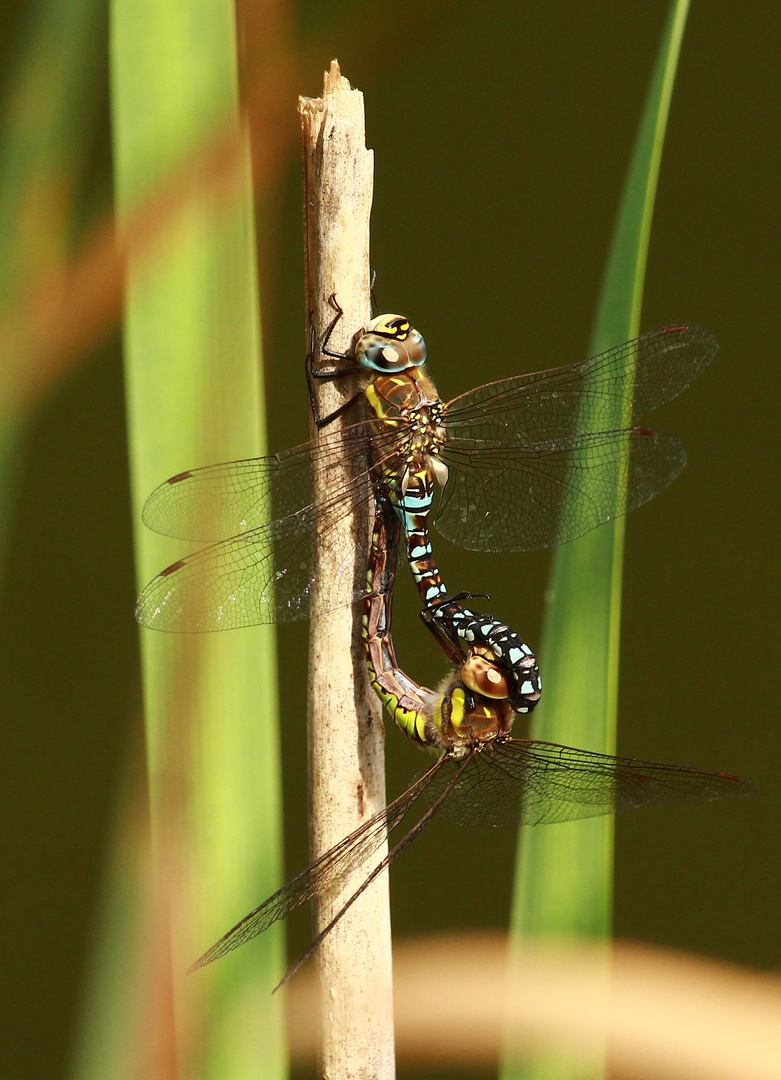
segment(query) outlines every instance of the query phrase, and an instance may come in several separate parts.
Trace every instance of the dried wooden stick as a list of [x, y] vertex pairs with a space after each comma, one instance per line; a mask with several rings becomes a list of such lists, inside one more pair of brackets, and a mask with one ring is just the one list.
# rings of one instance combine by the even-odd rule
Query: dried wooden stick
[[[309, 706], [310, 839], [312, 859], [319, 856], [385, 806], [384, 734], [379, 707], [369, 685], [360, 642], [360, 611], [349, 606], [350, 589], [365, 583], [369, 537], [367, 515], [345, 518], [334, 540], [315, 551], [317, 605], [329, 612], [312, 622], [310, 631]], [[323, 97], [299, 100], [304, 156], [307, 316], [312, 313], [318, 348], [335, 313], [328, 300], [333, 294], [344, 311], [328, 346], [344, 352], [370, 317], [369, 223], [373, 180], [373, 154], [366, 149], [363, 94], [351, 88], [335, 61], [325, 75]], [[387, 875], [383, 873], [342, 918], [318, 950], [322, 1034], [321, 1075], [345, 1080], [389, 1080], [395, 1075], [393, 1025], [390, 917]], [[367, 464], [352, 458], [322, 472], [314, 496], [328, 502]], [[315, 910], [315, 933], [327, 926], [371, 866], [320, 898]], [[354, 377], [319, 384], [317, 397], [321, 415], [328, 415], [357, 390]], [[329, 435], [343, 424], [361, 419], [360, 404], [327, 427]]]

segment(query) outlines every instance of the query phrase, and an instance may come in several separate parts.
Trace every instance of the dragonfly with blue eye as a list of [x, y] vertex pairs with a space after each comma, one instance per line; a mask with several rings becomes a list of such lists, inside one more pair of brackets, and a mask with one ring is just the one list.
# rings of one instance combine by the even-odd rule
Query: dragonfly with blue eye
[[[708, 330], [670, 325], [576, 364], [490, 383], [443, 403], [424, 369], [427, 353], [423, 337], [403, 315], [381, 314], [356, 336], [354, 347], [345, 354], [329, 349], [330, 337], [343, 313], [332, 296], [335, 313], [319, 351], [336, 366], [317, 362], [313, 330], [307, 365], [311, 399], [318, 429], [364, 400], [370, 417], [278, 454], [182, 472], [159, 486], [145, 503], [144, 522], [156, 531], [182, 539], [208, 541], [211, 545], [169, 566], [142, 591], [136, 613], [143, 626], [169, 631], [210, 631], [317, 616], [311, 553], [314, 535], [324, 544], [348, 511], [365, 521], [368, 537], [374, 484], [379, 480], [405, 531], [407, 556], [434, 630], [457, 651], [485, 647], [510, 676], [510, 703], [516, 711], [531, 711], [540, 697], [539, 673], [530, 650], [504, 622], [476, 611], [447, 592], [434, 559], [428, 526], [437, 484], [442, 488], [435, 524], [444, 537], [475, 551], [523, 551], [564, 543], [647, 502], [671, 483], [685, 465], [685, 451], [675, 439], [635, 424], [642, 416], [677, 396], [715, 357], [718, 345]], [[367, 377], [363, 388], [329, 416], [318, 415], [313, 385], [317, 379], [335, 379], [358, 370]], [[325, 504], [312, 501], [319, 477], [352, 454], [365, 456], [368, 447], [370, 463]], [[361, 601], [362, 587], [346, 584], [344, 603]]]
[[399, 667], [391, 631], [392, 597], [400, 523], [392, 508], [380, 502], [374, 524], [362, 618], [362, 638], [372, 684], [388, 715], [415, 744], [437, 752], [439, 758], [395, 800], [320, 857], [232, 928], [190, 968], [199, 969], [251, 940], [306, 901], [343, 884], [348, 876], [370, 863], [386, 840], [388, 831], [398, 828], [417, 803], [424, 809], [416, 824], [370, 870], [330, 923], [317, 936], [279, 985], [287, 981], [314, 951], [351, 905], [421, 832], [436, 813], [460, 825], [512, 826], [560, 822], [614, 813], [652, 803], [685, 803], [745, 796], [755, 790], [750, 782], [724, 773], [611, 756], [541, 741], [512, 737], [514, 713], [509, 702], [511, 678], [483, 646], [471, 649], [436, 691], [417, 684]]

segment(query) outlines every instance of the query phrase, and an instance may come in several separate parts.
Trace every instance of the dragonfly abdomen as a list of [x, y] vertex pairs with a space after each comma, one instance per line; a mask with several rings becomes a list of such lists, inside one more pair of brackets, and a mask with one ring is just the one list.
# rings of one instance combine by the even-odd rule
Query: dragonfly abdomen
[[464, 658], [456, 671], [445, 679], [436, 692], [417, 684], [399, 668], [391, 631], [392, 613], [392, 588], [395, 574], [400, 525], [399, 519], [385, 501], [378, 499], [369, 558], [362, 624], [362, 637], [371, 683], [388, 713], [400, 729], [415, 743], [457, 753], [483, 742], [508, 734], [512, 725], [513, 713], [508, 701], [508, 679], [497, 669], [492, 657], [471, 656]]
[[[520, 713], [531, 713], [541, 697], [542, 684], [537, 661], [532, 651], [516, 631], [491, 616], [473, 611], [458, 601], [446, 596], [441, 602], [428, 610], [424, 619], [431, 630], [444, 637], [465, 652], [475, 651], [488, 652], [492, 661], [509, 670], [512, 676], [514, 687], [510, 687], [507, 696], [513, 711]], [[486, 693], [485, 687], [480, 687], [481, 692]]]
[[367, 572], [367, 587], [362, 618], [362, 639], [371, 684], [388, 714], [396, 724], [412, 741], [422, 745], [431, 745], [436, 741], [431, 723], [437, 696], [434, 692], [414, 682], [399, 668], [391, 631], [392, 611], [392, 589], [395, 577], [400, 525], [396, 515], [383, 507], [378, 499]]
[[542, 688], [538, 666], [531, 649], [515, 631], [492, 616], [473, 611], [448, 594], [434, 557], [428, 527], [428, 517], [433, 501], [433, 481], [429, 465], [410, 466], [401, 484], [388, 485], [388, 493], [406, 535], [407, 556], [412, 573], [427, 611], [426, 623], [436, 635], [452, 643], [456, 649], [466, 653], [478, 646], [490, 650], [496, 662], [510, 671], [514, 685], [510, 688], [509, 701], [515, 712], [530, 713], [540, 699]]

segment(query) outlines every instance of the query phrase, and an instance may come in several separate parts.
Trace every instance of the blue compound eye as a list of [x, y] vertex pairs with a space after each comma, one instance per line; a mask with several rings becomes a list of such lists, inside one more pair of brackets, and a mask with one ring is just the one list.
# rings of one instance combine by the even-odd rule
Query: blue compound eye
[[405, 347], [404, 343], [387, 339], [375, 334], [364, 334], [357, 343], [355, 352], [356, 358], [361, 365], [380, 372], [394, 372], [404, 370], [411, 366], [409, 356]]
[[409, 358], [410, 363], [414, 366], [420, 366], [425, 363], [427, 356], [427, 351], [425, 342], [423, 337], [416, 329], [410, 329], [409, 333], [405, 341], [406, 348]]

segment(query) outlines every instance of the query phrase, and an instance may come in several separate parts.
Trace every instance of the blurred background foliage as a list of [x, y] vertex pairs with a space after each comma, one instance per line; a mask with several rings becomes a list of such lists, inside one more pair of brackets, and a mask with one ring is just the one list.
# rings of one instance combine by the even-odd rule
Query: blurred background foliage
[[[710, 372], [652, 421], [685, 442], [690, 464], [673, 488], [627, 521], [618, 752], [741, 773], [755, 781], [760, 793], [745, 802], [643, 811], [617, 821], [616, 933], [766, 968], [778, 968], [781, 951], [777, 844], [781, 747], [774, 676], [778, 669], [778, 203], [781, 10], [763, 3], [692, 5], [668, 127], [653, 226], [641, 330], [685, 320], [714, 330], [723, 351]], [[323, 70], [333, 55], [367, 98], [368, 144], [376, 153], [373, 260], [380, 306], [408, 313], [427, 338], [434, 377], [444, 398], [490, 379], [567, 362], [584, 356], [618, 198], [667, 7], [667, 3], [503, 5], [424, 3], [262, 5], [244, 0], [239, 6], [246, 101], [252, 106], [270, 443], [275, 450], [306, 439], [305, 328], [296, 94], [319, 94]], [[6, 873], [2, 895], [6, 986], [0, 1073], [22, 1080], [67, 1078], [120, 778], [129, 752], [141, 744], [131, 531], [118, 325], [121, 261], [110, 249], [111, 168], [104, 11], [97, 5], [83, 94], [58, 114], [54, 65], [40, 66], [40, 100], [16, 92], [37, 4], [8, 1], [1, 12], [3, 133], [15, 122], [34, 148], [45, 116], [72, 139], [71, 174], [51, 194], [25, 204], [30, 230], [14, 243], [25, 259], [4, 282], [0, 315], [5, 423], [16, 445], [5, 526], [1, 688], [3, 724], [0, 795]], [[507, 925], [515, 838], [434, 824], [394, 869], [392, 885], [396, 934]], [[538, 644], [549, 554], [472, 556], [439, 542], [445, 579], [492, 596], [491, 606]], [[291, 874], [306, 863], [304, 697], [307, 628], [301, 624], [279, 632], [287, 854]], [[411, 584], [401, 581], [397, 634], [401, 664], [424, 683], [435, 684], [444, 667], [421, 636]], [[389, 733], [389, 793], [400, 791], [420, 763], [410, 745]], [[308, 914], [290, 920], [291, 956], [308, 940]]]

